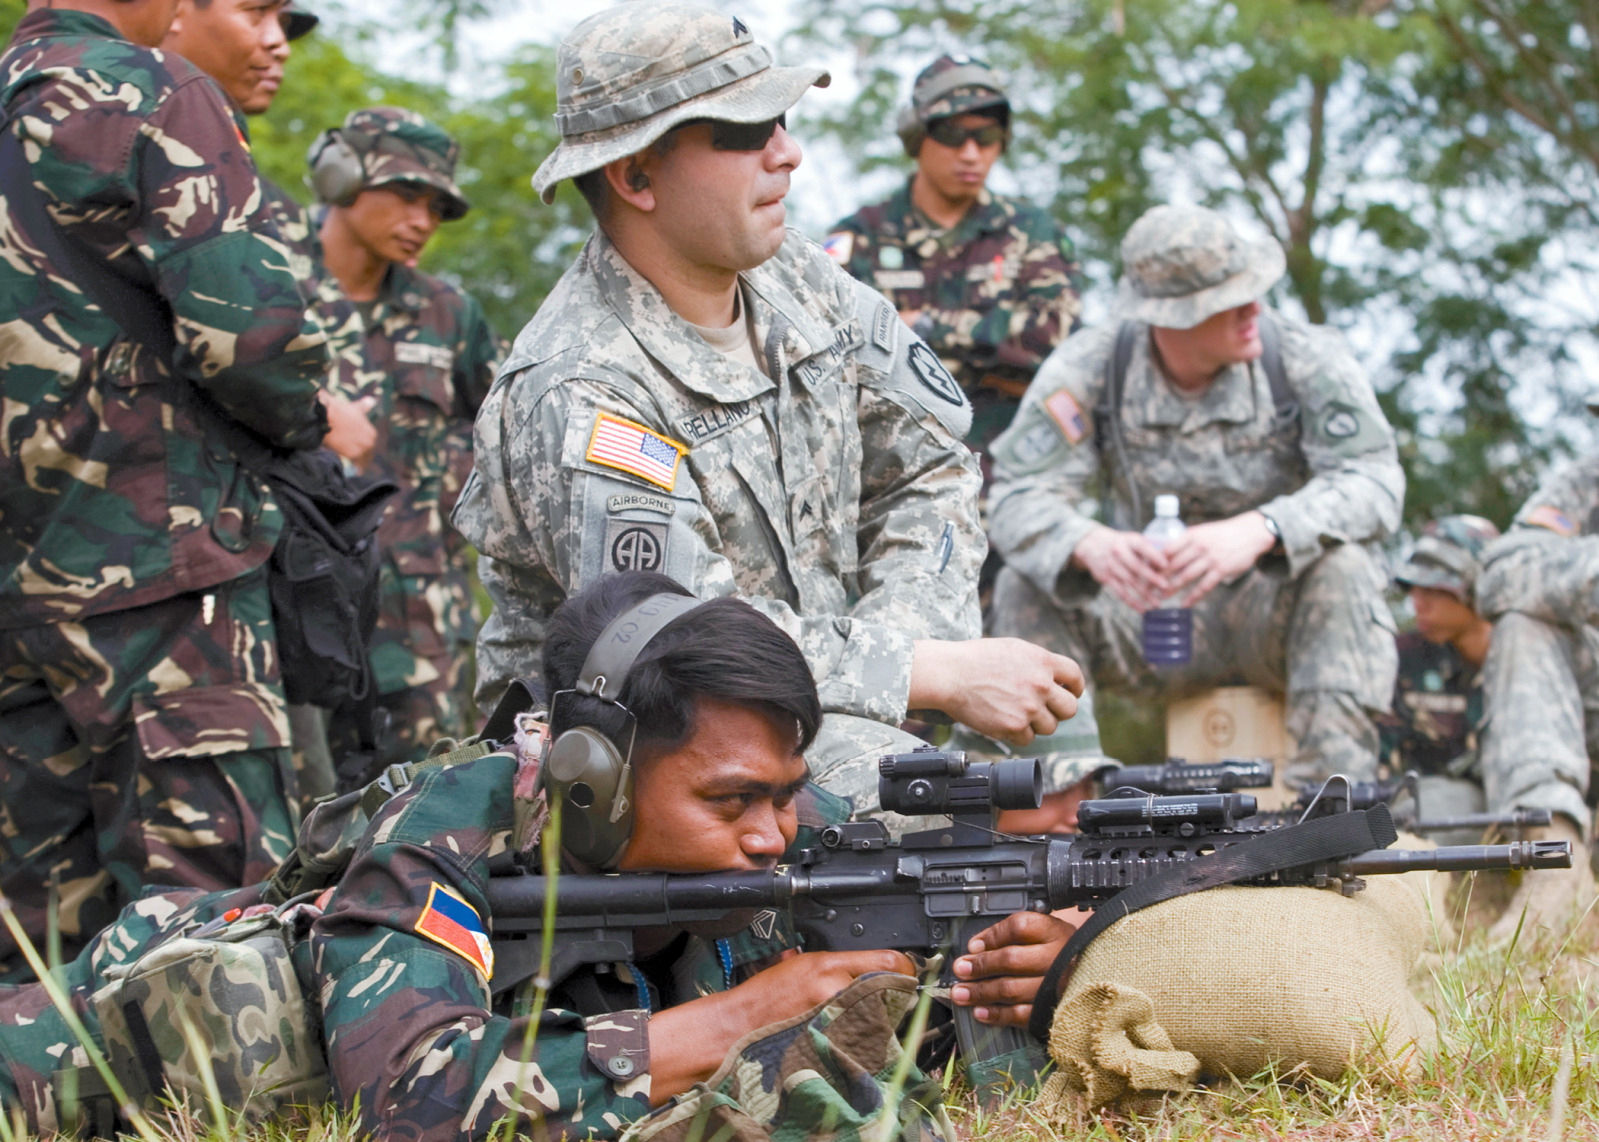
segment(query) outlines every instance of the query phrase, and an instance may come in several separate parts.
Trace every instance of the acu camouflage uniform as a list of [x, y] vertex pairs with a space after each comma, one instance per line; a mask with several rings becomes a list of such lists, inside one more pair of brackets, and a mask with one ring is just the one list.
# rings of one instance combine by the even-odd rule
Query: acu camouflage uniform
[[[0, 467], [0, 886], [35, 939], [44, 936], [48, 886], [59, 884], [61, 929], [70, 955], [148, 883], [217, 888], [249, 882], [268, 873], [293, 840], [282, 780], [288, 734], [263, 569], [283, 522], [264, 488], [198, 418], [201, 399], [280, 448], [313, 447], [327, 427], [314, 393], [328, 359], [321, 331], [310, 324], [281, 239], [262, 209], [262, 191], [246, 140], [210, 80], [179, 58], [132, 45], [101, 19], [81, 12], [37, 10], [22, 19], [0, 65], [1, 91], [33, 183], [65, 230], [165, 301], [176, 315], [176, 370], [134, 342], [57, 267], [46, 265], [13, 209], [0, 284], [0, 385], [5, 408]], [[0, 958], [15, 964], [10, 936], [0, 935]]]
[[[382, 552], [380, 613], [371, 656], [380, 703], [390, 710], [395, 738], [385, 760], [419, 761], [436, 739], [470, 734], [464, 674], [476, 628], [464, 543], [447, 521], [472, 466], [472, 421], [492, 381], [501, 348], [476, 299], [432, 275], [394, 262], [386, 273], [378, 299], [370, 305], [351, 301], [325, 267], [318, 265], [316, 311], [329, 331], [338, 361], [328, 390], [351, 401], [376, 397], [370, 415], [379, 433], [368, 474], [394, 480], [402, 489], [386, 509], [378, 535]], [[369, 132], [398, 145], [364, 152], [365, 189], [401, 182], [434, 186], [465, 209], [466, 203], [452, 177], [458, 146], [444, 131], [412, 112], [392, 107], [353, 112], [344, 125], [345, 132]]]
[[[719, 351], [682, 319], [601, 233], [594, 234], [518, 339], [477, 419], [475, 469], [455, 513], [455, 524], [483, 555], [478, 568], [495, 606], [478, 640], [479, 701], [493, 702], [510, 677], [537, 675], [548, 614], [566, 597], [610, 570], [658, 569], [703, 598], [738, 594], [793, 636], [810, 663], [827, 717], [808, 759], [820, 783], [869, 811], [876, 803], [876, 757], [918, 744], [895, 727], [906, 715], [913, 642], [916, 638], [969, 639], [980, 632], [975, 580], [986, 549], [976, 512], [977, 469], [961, 439], [970, 427], [970, 404], [929, 347], [905, 329], [887, 300], [838, 269], [820, 248], [792, 231], [769, 261], [739, 276], [738, 295], [757, 369]], [[743, 22], [707, 6], [671, 2], [648, 10], [620, 7], [581, 23], [561, 46], [556, 70], [562, 142], [535, 174], [534, 187], [548, 199], [560, 181], [646, 148], [675, 124], [699, 117], [753, 123], [773, 120], [827, 74], [819, 68], [777, 68]]]
[[1599, 456], [1574, 461], [1548, 476], [1518, 513], [1509, 532], [1486, 549], [1477, 586], [1477, 609], [1495, 625], [1482, 676], [1487, 722], [1481, 736], [1481, 761], [1487, 804], [1492, 808], [1519, 806], [1542, 808], [1567, 816], [1587, 835], [1592, 815], [1586, 800], [1590, 787], [1590, 757], [1599, 746]]
[[[1118, 326], [1101, 326], [1076, 334], [1046, 360], [1011, 428], [995, 443], [996, 480], [991, 497], [991, 539], [1008, 564], [995, 585], [990, 633], [1028, 638], [1090, 667], [1094, 683], [1149, 696], [1175, 697], [1238, 680], [1287, 693], [1289, 730], [1298, 743], [1290, 778], [1308, 780], [1334, 772], [1373, 777], [1379, 743], [1370, 716], [1389, 707], [1395, 667], [1394, 625], [1374, 547], [1398, 522], [1404, 484], [1392, 434], [1369, 383], [1337, 334], [1273, 312], [1297, 416], [1280, 421], [1262, 362], [1226, 367], [1201, 396], [1185, 400], [1166, 380], [1153, 356], [1147, 322], [1188, 329], [1206, 316], [1258, 298], [1283, 270], [1275, 242], [1249, 248], [1220, 216], [1204, 209], [1163, 207], [1149, 213], [1130, 231], [1122, 252], [1135, 295], [1124, 307], [1141, 314], [1119, 408], [1126, 466], [1096, 445], [1096, 422], [1113, 414], [1099, 407]], [[1220, 585], [1193, 608], [1193, 659], [1187, 666], [1156, 672], [1142, 658], [1140, 615], [1070, 562], [1075, 547], [1097, 525], [1088, 502], [1099, 496], [1109, 526], [1139, 530], [1148, 523], [1155, 493], [1176, 493], [1189, 526], [1259, 509], [1280, 529], [1281, 550], [1232, 583]], [[1129, 479], [1139, 488], [1143, 514], [1134, 515]]]
[[912, 204], [909, 181], [894, 195], [835, 224], [826, 248], [851, 275], [881, 291], [900, 310], [921, 310], [916, 328], [959, 382], [973, 406], [973, 426], [966, 439], [973, 448], [984, 449], [1011, 422], [1020, 401], [1006, 390], [1020, 391], [1054, 347], [1078, 326], [1081, 279], [1073, 245], [1050, 214], [1021, 200], [994, 195], [985, 188], [956, 227], [941, 229]]
[[[745, 1139], [857, 1139], [883, 1110], [885, 1085], [900, 1056], [896, 1031], [917, 997], [915, 980], [888, 973], [865, 976], [825, 1005], [745, 1037], [711, 1079], [650, 1114], [647, 1021], [649, 1012], [733, 987], [787, 946], [779, 936], [763, 940], [752, 932], [714, 942], [686, 935], [651, 960], [582, 968], [557, 986], [532, 1029], [532, 987], [495, 993], [493, 960], [476, 943], [436, 938], [426, 916], [442, 895], [469, 932], [487, 934], [494, 926], [485, 895], [490, 876], [517, 874], [520, 861], [539, 859], [517, 843], [514, 756], [498, 754], [428, 773], [379, 811], [307, 939], [294, 952], [305, 994], [320, 995], [328, 1068], [338, 1103], [359, 1106], [364, 1131], [406, 1139], [487, 1138], [501, 1119], [559, 1138], [701, 1139], [727, 1131]], [[0, 992], [0, 1098], [25, 1110], [30, 1129], [49, 1130], [60, 1117], [47, 1081], [61, 1058], [76, 1064], [70, 1038], [38, 986]], [[109, 966], [126, 962], [188, 926], [261, 899], [249, 890], [198, 898], [186, 895], [142, 901], [67, 971], [66, 983], [80, 1006]], [[953, 1138], [937, 1089], [912, 1066], [896, 1136], [914, 1142]], [[793, 850], [848, 813], [840, 801], [812, 788], [798, 799], [802, 830]], [[258, 1055], [271, 1045], [269, 1035], [252, 1047]], [[521, 1060], [531, 1030], [531, 1056]]]

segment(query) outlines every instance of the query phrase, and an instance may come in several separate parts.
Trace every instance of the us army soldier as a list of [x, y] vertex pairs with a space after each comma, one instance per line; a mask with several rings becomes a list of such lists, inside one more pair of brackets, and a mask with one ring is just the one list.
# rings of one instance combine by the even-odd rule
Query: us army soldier
[[962, 443], [971, 413], [960, 387], [881, 295], [848, 277], [817, 246], [785, 228], [783, 200], [800, 155], [782, 116], [824, 70], [776, 67], [742, 21], [700, 4], [672, 3], [649, 10], [619, 6], [581, 23], [559, 48], [557, 119], [563, 139], [533, 181], [547, 201], [561, 180], [575, 178], [600, 227], [519, 338], [476, 422], [475, 470], [456, 510], [455, 524], [485, 557], [479, 567], [495, 605], [478, 642], [479, 701], [490, 701], [513, 675], [535, 675], [547, 615], [567, 595], [611, 570], [664, 570], [702, 597], [739, 594], [769, 615], [796, 639], [815, 671], [829, 719], [807, 757], [822, 785], [854, 797], [858, 808], [876, 805], [876, 756], [913, 743], [895, 728], [910, 708], [934, 708], [1022, 744], [1075, 711], [1076, 664], [1020, 642], [980, 640], [975, 578], [986, 549], [976, 514], [977, 466]]
[[[1135, 222], [1122, 244], [1124, 275], [1118, 300], [1119, 322], [1080, 332], [1054, 352], [1038, 374], [1011, 429], [996, 442], [991, 538], [1007, 562], [994, 588], [993, 633], [1028, 637], [1083, 661], [1097, 684], [1147, 695], [1175, 696], [1238, 679], [1287, 694], [1289, 731], [1297, 743], [1288, 776], [1307, 781], [1334, 772], [1373, 777], [1378, 743], [1371, 715], [1389, 706], [1395, 671], [1394, 624], [1383, 596], [1385, 580], [1370, 549], [1398, 523], [1404, 484], [1392, 435], [1368, 382], [1336, 334], [1263, 309], [1259, 300], [1284, 271], [1285, 257], [1275, 241], [1246, 241], [1220, 214], [1198, 207], [1162, 206]], [[1156, 673], [1141, 657], [1141, 613], [1174, 596], [1194, 608], [1191, 663]], [[1157, 493], [1177, 494], [1188, 531], [1163, 553], [1141, 536]], [[1111, 526], [1095, 521], [1086, 503], [1097, 476]]]
[[[244, 135], [212, 82], [177, 56], [155, 52], [172, 22], [172, 0], [59, 0], [22, 18], [0, 64], [0, 101], [11, 118], [0, 144], [10, 251], [0, 265], [0, 387], [7, 414], [0, 475], [0, 887], [35, 940], [44, 938], [50, 893], [58, 889], [60, 930], [69, 956], [149, 883], [216, 888], [259, 880], [294, 840], [284, 790], [288, 732], [263, 567], [282, 527], [277, 505], [196, 410], [201, 402], [279, 448], [314, 447], [327, 427], [315, 395], [328, 350], [286, 265], [286, 245], [261, 207], [262, 191]], [[109, 259], [157, 321], [135, 338], [90, 298], [85, 281]], [[0, 958], [15, 951], [5, 935]]]
[[[1490, 811], [1519, 805], [1550, 810], [1554, 817], [1550, 829], [1532, 831], [1537, 839], [1567, 839], [1573, 843], [1573, 868], [1552, 874], [1548, 885], [1528, 876], [1490, 934], [1490, 939], [1510, 939], [1524, 915], [1528, 932], [1556, 926], [1592, 900], [1594, 885], [1584, 844], [1593, 823], [1588, 802], [1591, 752], [1599, 747], [1599, 531], [1599, 456], [1582, 458], [1551, 473], [1519, 511], [1508, 533], [1485, 549], [1476, 605], [1495, 624], [1482, 678], [1486, 719], [1480, 743], [1485, 795]], [[1599, 414], [1599, 400], [1590, 399], [1589, 410]]]
[[897, 133], [916, 168], [899, 192], [836, 223], [824, 246], [841, 266], [888, 297], [955, 376], [973, 406], [972, 426], [965, 439], [973, 449], [984, 449], [1011, 422], [1025, 388], [1042, 361], [1078, 324], [1081, 279], [1073, 244], [1050, 214], [1020, 199], [995, 195], [986, 188], [988, 174], [1009, 143], [1011, 108], [1000, 79], [985, 62], [945, 54], [915, 77], [910, 104], [902, 111]]

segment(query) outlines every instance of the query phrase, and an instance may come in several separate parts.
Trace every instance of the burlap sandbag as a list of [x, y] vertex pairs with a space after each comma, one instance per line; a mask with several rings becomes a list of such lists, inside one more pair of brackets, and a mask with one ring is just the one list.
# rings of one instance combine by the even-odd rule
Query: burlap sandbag
[[1430, 936], [1424, 885], [1373, 876], [1366, 890], [1349, 899], [1330, 889], [1223, 887], [1157, 904], [1124, 918], [1099, 936], [1082, 956], [1054, 1018], [1049, 1050], [1058, 1067], [1039, 1097], [1050, 1107], [1071, 1091], [1086, 1095], [1091, 1105], [1101, 1105], [1131, 1091], [1182, 1090], [1199, 1074], [1251, 1076], [1273, 1065], [1281, 1074], [1302, 1069], [1332, 1080], [1353, 1064], [1396, 1072], [1411, 1071], [1438, 1037], [1434, 1019], [1409, 991], [1408, 979]]

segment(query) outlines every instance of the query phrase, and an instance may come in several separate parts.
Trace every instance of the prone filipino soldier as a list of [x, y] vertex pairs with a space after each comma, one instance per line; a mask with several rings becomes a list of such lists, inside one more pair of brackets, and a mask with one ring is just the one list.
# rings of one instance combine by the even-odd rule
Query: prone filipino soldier
[[[1391, 775], [1418, 773], [1421, 815], [1431, 819], [1479, 813], [1485, 811], [1478, 741], [1484, 722], [1481, 671], [1491, 643], [1492, 625], [1474, 609], [1474, 589], [1484, 547], [1501, 533], [1490, 521], [1474, 515], [1450, 515], [1428, 523], [1405, 564], [1394, 573], [1394, 581], [1407, 590], [1417, 627], [1397, 636], [1398, 666], [1391, 712], [1377, 716], [1381, 760]], [[1480, 829], [1430, 833], [1440, 845], [1481, 843]]]
[[[1284, 271], [1285, 257], [1276, 242], [1246, 240], [1216, 211], [1162, 205], [1132, 226], [1122, 244], [1124, 271], [1116, 321], [1073, 335], [1041, 368], [1012, 427], [996, 443], [991, 538], [1008, 565], [995, 583], [991, 633], [1029, 638], [1082, 661], [1095, 684], [1146, 697], [1178, 697], [1205, 687], [1242, 681], [1287, 694], [1288, 730], [1297, 745], [1287, 771], [1291, 781], [1316, 780], [1337, 772], [1368, 779], [1375, 775], [1378, 740], [1372, 717], [1389, 706], [1395, 673], [1394, 626], [1374, 548], [1398, 523], [1404, 487], [1392, 433], [1363, 374], [1337, 334], [1264, 308], [1260, 300]], [[1171, 598], [1192, 608], [1192, 661], [1156, 671], [1141, 654], [1141, 615]], [[1176, 494], [1188, 530], [1162, 552], [1142, 536], [1156, 493]], [[1109, 525], [1093, 519], [1087, 502], [1098, 495]]]
[[901, 113], [897, 134], [917, 169], [895, 194], [836, 223], [824, 246], [851, 275], [881, 291], [944, 362], [973, 405], [972, 425], [964, 439], [981, 452], [1009, 425], [1029, 381], [1047, 355], [1079, 325], [1081, 277], [1073, 245], [1053, 216], [1023, 200], [994, 194], [985, 187], [988, 175], [1010, 140], [1011, 107], [998, 75], [981, 60], [945, 54], [916, 76], [909, 105]]
[[[288, 736], [264, 568], [283, 523], [276, 505], [219, 434], [225, 424], [285, 450], [315, 446], [327, 427], [315, 394], [328, 352], [285, 263], [285, 245], [261, 207], [261, 187], [244, 137], [214, 85], [179, 57], [155, 53], [173, 16], [171, 0], [75, 0], [29, 10], [0, 61], [8, 124], [0, 143], [0, 175], [13, 243], [0, 271], [0, 388], [7, 410], [0, 471], [0, 888], [34, 939], [43, 939], [52, 912], [69, 956], [149, 885], [234, 886], [259, 880], [294, 843], [285, 795]], [[127, 283], [120, 292], [163, 316], [132, 334], [100, 302], [109, 264]], [[9, 936], [0, 935], [6, 971], [25, 976]]]
[[916, 744], [897, 728], [909, 709], [935, 709], [1021, 745], [1074, 713], [1078, 670], [1069, 660], [1014, 640], [980, 640], [975, 580], [986, 550], [976, 511], [977, 466], [962, 442], [971, 414], [962, 390], [881, 295], [846, 275], [814, 244], [785, 228], [783, 199], [801, 155], [782, 117], [823, 70], [777, 67], [740, 20], [699, 4], [672, 3], [643, 15], [632, 5], [611, 9], [578, 25], [558, 51], [557, 116], [563, 140], [533, 179], [547, 201], [561, 179], [576, 178], [599, 227], [517, 341], [476, 421], [475, 469], [455, 511], [455, 524], [483, 555], [478, 568], [494, 605], [477, 644], [479, 702], [488, 706], [512, 677], [536, 675], [548, 615], [562, 599], [612, 569], [663, 569], [703, 596], [741, 596], [775, 619], [807, 653], [829, 715], [807, 756], [820, 783], [866, 810], [876, 807], [876, 757]]
[[[1573, 868], [1553, 875], [1548, 885], [1527, 877], [1488, 936], [1494, 940], [1509, 939], [1524, 920], [1526, 933], [1557, 927], [1594, 899], [1594, 883], [1583, 842], [1591, 834], [1590, 758], [1599, 741], [1599, 553], [1599, 457], [1583, 457], [1551, 472], [1518, 512], [1508, 533], [1485, 549], [1476, 592], [1478, 610], [1494, 624], [1482, 680], [1486, 722], [1479, 739], [1485, 796], [1490, 810], [1520, 806], [1550, 810], [1554, 820], [1549, 828], [1526, 833], [1532, 839], [1567, 839], [1573, 843]], [[1590, 411], [1599, 412], [1599, 401], [1589, 400]]]
[[[886, 1083], [900, 1057], [896, 1031], [918, 996], [913, 960], [897, 951], [797, 952], [781, 924], [760, 936], [747, 915], [633, 932], [631, 960], [582, 966], [556, 983], [533, 1027], [534, 984], [500, 985], [513, 966], [494, 962], [490, 879], [542, 871], [541, 825], [551, 793], [563, 806], [560, 869], [690, 873], [770, 869], [848, 815], [845, 804], [809, 784], [803, 748], [822, 723], [822, 708], [804, 656], [776, 625], [739, 599], [695, 600], [664, 575], [608, 575], [570, 600], [550, 619], [542, 673], [555, 694], [550, 716], [555, 745], [542, 756], [503, 752], [427, 772], [377, 811], [334, 888], [300, 910], [311, 927], [293, 955], [301, 990], [318, 1002], [332, 1096], [374, 1135], [417, 1139], [488, 1138], [505, 1116], [538, 1136], [680, 1138], [699, 1112], [714, 1133], [726, 1123], [792, 1138], [853, 1138], [884, 1110]], [[1024, 1025], [1040, 978], [1071, 929], [1053, 917], [1022, 912], [988, 928], [958, 961], [954, 999], [990, 1025]], [[0, 996], [0, 1103], [23, 1109], [30, 1129], [48, 1131], [65, 1118], [50, 1076], [74, 1051], [63, 1023], [37, 985]], [[248, 917], [253, 899], [236, 893], [143, 900], [63, 974], [93, 1033], [106, 1036], [95, 1005], [82, 1003], [115, 964], [125, 964], [197, 921]], [[604, 748], [630, 784], [604, 784], [589, 813], [555, 774], [568, 743], [579, 752]], [[937, 1086], [911, 1068], [896, 1136], [909, 1139], [952, 1138]], [[248, 1096], [249, 1083], [228, 1047], [218, 1069], [223, 1091]], [[225, 1010], [260, 1056], [268, 1046], [252, 1011]]]
[[[329, 329], [339, 365], [330, 376], [328, 391], [376, 424], [376, 437], [365, 455], [348, 456], [368, 472], [394, 481], [401, 489], [385, 512], [377, 535], [382, 554], [379, 616], [371, 654], [377, 706], [389, 713], [390, 741], [379, 744], [379, 764], [419, 760], [433, 741], [470, 734], [467, 671], [476, 624], [463, 539], [449, 524], [450, 514], [472, 467], [472, 421], [487, 392], [503, 350], [475, 298], [414, 265], [440, 224], [462, 218], [471, 206], [453, 178], [460, 147], [446, 131], [414, 112], [391, 106], [352, 111], [341, 127], [322, 134], [309, 153], [311, 185], [327, 208], [321, 223], [315, 311]], [[337, 711], [330, 728], [336, 762], [369, 727], [354, 725], [355, 712]]]

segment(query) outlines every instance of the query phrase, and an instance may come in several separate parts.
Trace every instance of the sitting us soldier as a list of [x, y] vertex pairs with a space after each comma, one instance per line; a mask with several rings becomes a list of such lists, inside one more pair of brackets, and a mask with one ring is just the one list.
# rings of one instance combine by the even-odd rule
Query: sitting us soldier
[[[1407, 589], [1417, 627], [1397, 637], [1398, 671], [1391, 712], [1378, 718], [1381, 760], [1394, 776], [1415, 770], [1420, 776], [1421, 809], [1426, 817], [1433, 818], [1483, 812], [1485, 807], [1478, 744], [1484, 718], [1481, 671], [1491, 643], [1492, 624], [1474, 609], [1474, 589], [1483, 548], [1500, 533], [1489, 520], [1470, 515], [1450, 515], [1427, 524], [1409, 559], [1394, 575], [1395, 582]], [[1480, 832], [1431, 834], [1438, 844], [1479, 844]]]
[[[363, 1131], [413, 1139], [486, 1138], [505, 1114], [521, 1129], [608, 1140], [632, 1127], [642, 1139], [707, 1106], [715, 1128], [728, 1120], [801, 1137], [837, 1137], [880, 1112], [898, 1050], [893, 1035], [918, 991], [911, 960], [897, 951], [799, 954], [742, 926], [637, 930], [632, 962], [578, 970], [555, 987], [538, 1025], [533, 1062], [522, 1063], [532, 985], [494, 996], [495, 966], [481, 939], [494, 929], [486, 883], [540, 857], [517, 801], [518, 758], [500, 753], [425, 773], [378, 811], [295, 960], [305, 994], [318, 995], [334, 1096], [343, 1107], [359, 1105]], [[702, 872], [769, 868], [793, 853], [807, 831], [844, 819], [848, 806], [810, 785], [803, 751], [823, 717], [804, 655], [778, 627], [741, 600], [691, 600], [666, 576], [635, 573], [605, 577], [564, 604], [549, 621], [543, 675], [554, 692], [553, 733], [584, 727], [630, 749], [635, 778], [632, 815], [594, 845], [573, 821], [563, 828], [566, 870]], [[1019, 912], [979, 935], [983, 945], [960, 958], [954, 997], [988, 1024], [1023, 1024], [1040, 977], [1071, 929], [1051, 916]], [[49, 1078], [68, 1039], [43, 990], [36, 985], [0, 997], [0, 1100], [25, 1111], [30, 1129], [48, 1132], [61, 1121]], [[235, 894], [140, 901], [67, 972], [67, 985], [82, 996], [105, 968], [152, 946], [178, 925], [248, 903]], [[619, 629], [655, 619], [633, 658], [605, 666], [617, 684], [615, 703], [574, 689], [598, 669], [590, 653]], [[899, 1136], [908, 1139], [950, 1137], [934, 1085], [912, 1071]], [[699, 1086], [714, 1074], [731, 1076], [713, 1092]]]
[[455, 524], [483, 555], [479, 568], [494, 605], [477, 644], [480, 703], [489, 704], [511, 676], [536, 674], [547, 616], [562, 599], [611, 569], [662, 569], [704, 596], [742, 596], [790, 631], [811, 662], [828, 716], [808, 756], [820, 784], [867, 807], [876, 801], [876, 757], [915, 746], [897, 727], [910, 709], [934, 709], [1021, 746], [1072, 715], [1080, 682], [1075, 662], [1016, 640], [981, 640], [976, 584], [986, 548], [977, 513], [978, 468], [962, 442], [971, 407], [930, 348], [901, 324], [891, 303], [838, 268], [817, 245], [786, 229], [784, 199], [801, 156], [783, 117], [811, 84], [827, 81], [821, 68], [777, 68], [740, 19], [701, 4], [669, 3], [646, 10], [624, 4], [581, 22], [558, 50], [557, 117], [563, 140], [537, 171], [533, 184], [549, 200], [561, 180], [575, 179], [599, 227], [517, 341], [476, 421], [475, 470], [456, 508]]
[[[1285, 255], [1275, 240], [1248, 241], [1214, 210], [1162, 205], [1145, 214], [1125, 236], [1117, 321], [1080, 332], [1055, 351], [1040, 369], [1011, 428], [995, 443], [996, 481], [991, 497], [991, 539], [1007, 563], [995, 584], [990, 633], [1027, 637], [1082, 662], [1093, 683], [1144, 696], [1176, 697], [1235, 680], [1287, 694], [1288, 731], [1297, 744], [1287, 776], [1307, 782], [1339, 771], [1360, 779], [1375, 776], [1378, 740], [1372, 717], [1389, 706], [1395, 672], [1394, 628], [1374, 548], [1398, 523], [1405, 484], [1392, 434], [1366, 378], [1338, 334], [1262, 307], [1261, 299], [1285, 270]], [[1192, 657], [1188, 664], [1155, 670], [1142, 657], [1140, 615], [1173, 597], [1193, 609]], [[1188, 529], [1162, 551], [1142, 536], [1157, 494], [1175, 494]], [[1089, 501], [1099, 501], [1108, 524], [1095, 519]]]

